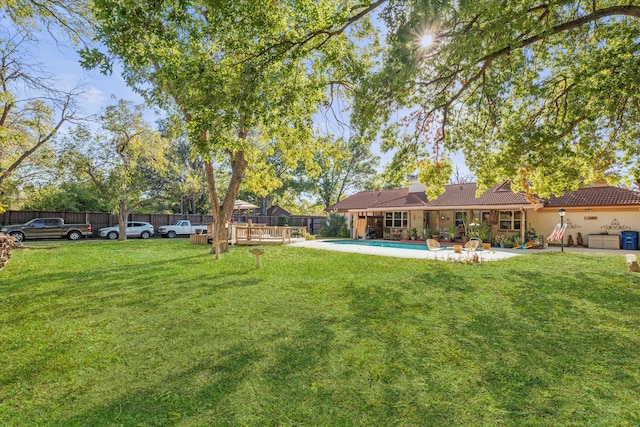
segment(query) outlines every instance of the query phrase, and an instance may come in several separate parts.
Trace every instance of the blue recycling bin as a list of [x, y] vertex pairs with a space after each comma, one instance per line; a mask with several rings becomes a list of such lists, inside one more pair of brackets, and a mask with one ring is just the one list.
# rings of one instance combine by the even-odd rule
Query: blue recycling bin
[[622, 248], [626, 250], [638, 250], [638, 239], [639, 231], [621, 231]]

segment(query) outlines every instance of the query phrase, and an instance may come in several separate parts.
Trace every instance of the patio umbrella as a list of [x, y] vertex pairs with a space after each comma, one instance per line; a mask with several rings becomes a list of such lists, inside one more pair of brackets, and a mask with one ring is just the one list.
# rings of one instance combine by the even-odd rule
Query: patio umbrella
[[239, 199], [234, 202], [233, 210], [246, 210], [255, 209], [260, 207], [245, 201]]

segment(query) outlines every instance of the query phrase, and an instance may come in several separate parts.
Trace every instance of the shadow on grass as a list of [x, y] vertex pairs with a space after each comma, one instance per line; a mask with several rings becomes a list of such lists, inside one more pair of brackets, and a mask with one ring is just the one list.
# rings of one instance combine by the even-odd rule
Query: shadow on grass
[[[217, 424], [231, 425], [263, 423], [267, 420], [285, 419], [290, 416], [294, 419], [301, 406], [307, 405], [314, 396], [304, 392], [309, 373], [326, 367], [326, 356], [333, 343], [333, 333], [319, 316], [306, 319], [294, 330], [285, 333], [261, 335], [259, 341], [232, 344], [225, 350], [217, 351], [213, 354], [200, 356], [190, 367], [171, 374], [155, 385], [130, 392], [115, 395], [109, 402], [68, 418], [54, 421], [59, 425], [99, 425], [110, 424], [135, 425], [170, 425], [182, 420], [202, 420], [205, 425]], [[248, 397], [240, 404], [231, 402], [244, 394]]]
[[[210, 256], [200, 254], [175, 258], [169, 261], [143, 262], [109, 267], [101, 266], [96, 267], [89, 276], [84, 272], [42, 272], [30, 275], [29, 284], [15, 283], [2, 287], [0, 294], [4, 294], [11, 297], [12, 305], [19, 306], [27, 302], [38, 307], [38, 311], [15, 312], [10, 321], [16, 323], [40, 317], [55, 318], [60, 316], [72, 318], [81, 318], [90, 313], [95, 315], [103, 311], [110, 311], [116, 306], [139, 306], [148, 309], [161, 306], [168, 301], [194, 293], [199, 296], [212, 294], [223, 289], [234, 289], [258, 285], [259, 279], [247, 275], [253, 269], [226, 271], [221, 275], [214, 265], [208, 270], [199, 270], [200, 274], [177, 274], [185, 264], [194, 263], [198, 264], [213, 263]], [[69, 304], [69, 299], [75, 300], [77, 304]]]
[[237, 345], [223, 352], [214, 360], [200, 360], [187, 369], [175, 372], [163, 379], [161, 383], [132, 392], [116, 395], [102, 406], [95, 407], [76, 416], [54, 421], [58, 425], [171, 425], [181, 419], [193, 417], [199, 414], [215, 414], [214, 419], [234, 419], [233, 408], [227, 404], [226, 399], [235, 393], [240, 385], [250, 376], [251, 367], [264, 356], [247, 346]]

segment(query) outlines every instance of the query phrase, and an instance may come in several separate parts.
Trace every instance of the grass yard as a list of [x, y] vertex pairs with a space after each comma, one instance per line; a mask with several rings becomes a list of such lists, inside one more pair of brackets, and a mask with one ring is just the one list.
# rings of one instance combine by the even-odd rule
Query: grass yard
[[287, 247], [268, 247], [258, 271], [248, 248], [235, 248], [216, 262], [204, 246], [193, 246], [183, 239], [118, 242], [100, 241], [32, 243], [33, 250], [17, 251], [0, 275], [0, 426], [110, 426], [310, 425], [314, 426], [640, 426], [640, 274], [628, 273], [622, 250], [619, 256], [542, 253], [481, 265], [462, 265], [434, 261], [388, 258]]

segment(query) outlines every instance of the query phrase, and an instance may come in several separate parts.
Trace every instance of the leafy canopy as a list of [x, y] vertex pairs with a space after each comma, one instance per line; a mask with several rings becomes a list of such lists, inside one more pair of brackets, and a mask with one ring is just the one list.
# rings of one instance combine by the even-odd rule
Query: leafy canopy
[[[505, 179], [511, 180], [514, 189], [545, 196], [598, 181], [619, 182], [640, 169], [639, 156], [640, 81], [637, 77], [640, 69], [640, 7], [628, 2], [563, 0], [537, 3], [521, 0], [456, 1], [430, 0], [426, 1], [389, 2], [382, 16], [389, 29], [383, 67], [362, 85], [354, 117], [361, 127], [375, 133], [389, 122], [393, 113], [410, 111], [404, 127], [387, 128], [387, 148], [396, 149], [399, 157], [391, 164], [397, 168], [409, 162], [411, 167], [427, 157], [436, 166], [453, 151], [462, 150], [471, 171], [476, 174], [481, 189]], [[433, 44], [427, 48], [420, 47], [420, 36], [426, 32], [433, 33]], [[434, 177], [433, 169], [425, 174]]]
[[[312, 118], [319, 105], [327, 100], [327, 88], [331, 82], [346, 82], [350, 75], [361, 73], [366, 68], [358, 65], [366, 57], [355, 54], [360, 48], [344, 34], [353, 23], [364, 33], [372, 29], [361, 16], [381, 3], [326, 0], [312, 1], [257, 2], [246, 0], [227, 2], [200, 0], [186, 2], [178, 0], [151, 3], [137, 0], [95, 0], [94, 8], [98, 23], [98, 36], [113, 56], [122, 62], [127, 83], [153, 103], [182, 117], [195, 153], [204, 157], [209, 191], [216, 222], [229, 219], [233, 203], [245, 176], [249, 176], [249, 183], [263, 186], [264, 194], [280, 185], [278, 178], [264, 176], [267, 159], [276, 154], [284, 164], [294, 168], [298, 161], [312, 162]], [[210, 166], [231, 169], [231, 178], [225, 192], [220, 216], [217, 211], [219, 189]], [[84, 66], [109, 68], [108, 58], [94, 50], [84, 50]]]

